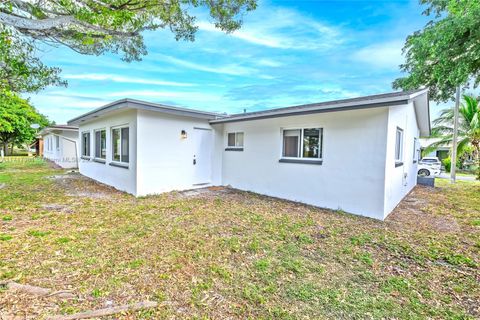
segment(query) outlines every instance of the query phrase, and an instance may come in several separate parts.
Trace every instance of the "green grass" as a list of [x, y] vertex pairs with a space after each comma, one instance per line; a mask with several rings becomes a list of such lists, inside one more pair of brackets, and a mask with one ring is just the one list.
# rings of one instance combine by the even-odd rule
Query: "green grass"
[[[50, 168], [41, 160], [20, 163], [10, 162], [0, 167], [0, 182], [6, 185], [0, 193], [0, 280], [10, 280], [62, 290], [71, 290], [84, 298], [79, 300], [31, 299], [27, 296], [0, 292], [0, 304], [6, 314], [42, 318], [57, 313], [67, 314], [103, 307], [106, 300], [118, 304], [147, 300], [162, 301], [162, 307], [142, 312], [123, 314], [119, 318], [158, 319], [176, 318], [202, 319], [427, 319], [475, 319], [480, 317], [477, 303], [480, 299], [480, 183], [461, 181], [454, 185], [445, 180], [438, 180], [436, 189], [419, 188], [411, 195], [423, 201], [411, 208], [400, 207], [384, 222], [353, 216], [344, 212], [326, 210], [238, 191], [198, 197], [185, 197], [177, 193], [135, 198], [87, 180], [69, 179], [62, 182], [48, 177], [65, 173]], [[105, 195], [101, 197], [76, 196], [75, 192]], [[44, 207], [52, 204], [69, 210], [49, 210]]]

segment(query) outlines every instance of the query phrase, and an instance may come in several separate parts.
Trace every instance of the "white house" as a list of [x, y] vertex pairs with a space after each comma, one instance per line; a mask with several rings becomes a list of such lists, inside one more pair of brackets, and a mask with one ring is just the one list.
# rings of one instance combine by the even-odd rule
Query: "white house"
[[428, 135], [430, 131], [428, 90], [411, 92], [400, 92], [232, 115], [213, 113], [174, 107], [128, 99], [117, 101], [70, 120], [68, 125], [79, 125], [80, 155], [79, 169], [82, 174], [137, 196], [215, 185], [229, 185], [236, 188], [328, 208], [335, 209], [383, 220], [416, 184], [417, 161], [420, 149], [418, 139], [420, 135]]
[[78, 127], [66, 125], [54, 125], [52, 126], [42, 129], [38, 134], [43, 142], [43, 157], [54, 162], [63, 168], [78, 168], [78, 156], [77, 158], [78, 150]]

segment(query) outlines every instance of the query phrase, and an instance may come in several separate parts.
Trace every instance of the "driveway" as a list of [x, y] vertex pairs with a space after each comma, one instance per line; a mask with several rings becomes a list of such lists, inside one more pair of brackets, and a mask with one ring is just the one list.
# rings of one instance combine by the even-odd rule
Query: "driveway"
[[[470, 181], [475, 181], [475, 177], [473, 176], [465, 176], [457, 175], [456, 178], [457, 180]], [[448, 173], [443, 172], [436, 178], [446, 179], [450, 179], [450, 174]]]

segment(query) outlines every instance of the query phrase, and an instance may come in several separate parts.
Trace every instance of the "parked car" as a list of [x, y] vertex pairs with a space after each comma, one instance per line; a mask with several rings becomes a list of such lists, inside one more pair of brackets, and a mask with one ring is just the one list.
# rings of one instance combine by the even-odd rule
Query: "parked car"
[[441, 162], [438, 157], [423, 157], [419, 162], [419, 164], [429, 164], [441, 166]]
[[441, 172], [441, 161], [436, 157], [425, 157], [420, 160], [418, 166], [418, 175], [421, 176], [436, 176], [440, 174]]

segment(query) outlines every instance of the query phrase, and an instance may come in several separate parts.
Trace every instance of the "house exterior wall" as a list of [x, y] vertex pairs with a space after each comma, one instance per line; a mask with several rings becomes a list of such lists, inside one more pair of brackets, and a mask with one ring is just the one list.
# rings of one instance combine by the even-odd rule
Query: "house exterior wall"
[[[360, 110], [334, 112], [237, 122], [225, 123], [223, 131], [224, 141], [228, 132], [244, 132], [244, 151], [223, 151], [223, 184], [240, 189], [333, 209], [339, 209], [352, 213], [379, 219], [384, 219], [385, 159], [387, 140], [388, 108], [373, 108]], [[292, 163], [280, 163], [282, 148], [282, 129], [295, 128], [317, 128], [323, 128], [323, 165]]]
[[[79, 125], [79, 155], [81, 155], [82, 146], [81, 137], [83, 132], [90, 132], [90, 146], [91, 158], [80, 157], [79, 162], [79, 170], [81, 174], [101, 182], [112, 186], [119, 190], [127, 192], [136, 195], [137, 148], [136, 144], [137, 138], [136, 134], [137, 130], [137, 118], [135, 109], [114, 113], [107, 116], [103, 116], [97, 120]], [[112, 163], [112, 128], [127, 125], [129, 128], [129, 159], [128, 168], [113, 166]], [[106, 129], [106, 159], [105, 163], [98, 162], [94, 161], [95, 148], [94, 139], [94, 132], [99, 129]]]
[[[209, 124], [208, 120], [194, 118], [183, 116], [178, 116], [146, 110], [139, 110], [137, 114], [138, 127], [137, 136], [138, 140], [137, 149], [138, 162], [137, 185], [137, 195], [141, 196], [149, 194], [153, 194], [175, 190], [182, 190], [195, 188], [194, 173], [193, 156], [195, 152], [195, 145], [194, 128], [210, 129], [213, 136], [213, 151], [210, 161], [212, 165], [212, 172], [209, 185], [221, 185], [221, 161], [222, 153], [220, 148], [223, 144], [222, 135]], [[182, 130], [186, 130], [187, 138], [180, 137]]]
[[[43, 136], [44, 145], [45, 147], [43, 151], [43, 157], [47, 159], [52, 161], [63, 168], [69, 169], [77, 167], [77, 157], [75, 143], [71, 141], [61, 138], [64, 137], [74, 140], [78, 143], [78, 133], [75, 131], [60, 131], [55, 134], [50, 133]], [[59, 143], [57, 146], [57, 140], [55, 137], [57, 134], [59, 137], [58, 141]]]
[[[389, 107], [388, 112], [387, 152], [385, 159], [385, 200], [384, 219], [398, 204], [413, 188], [416, 184], [417, 176], [417, 162], [414, 163], [414, 138], [419, 138], [419, 129], [413, 103], [407, 105], [399, 106], [393, 106]], [[401, 128], [404, 132], [403, 143], [403, 157], [402, 161], [403, 165], [397, 166], [395, 164], [396, 131], [397, 127]]]

